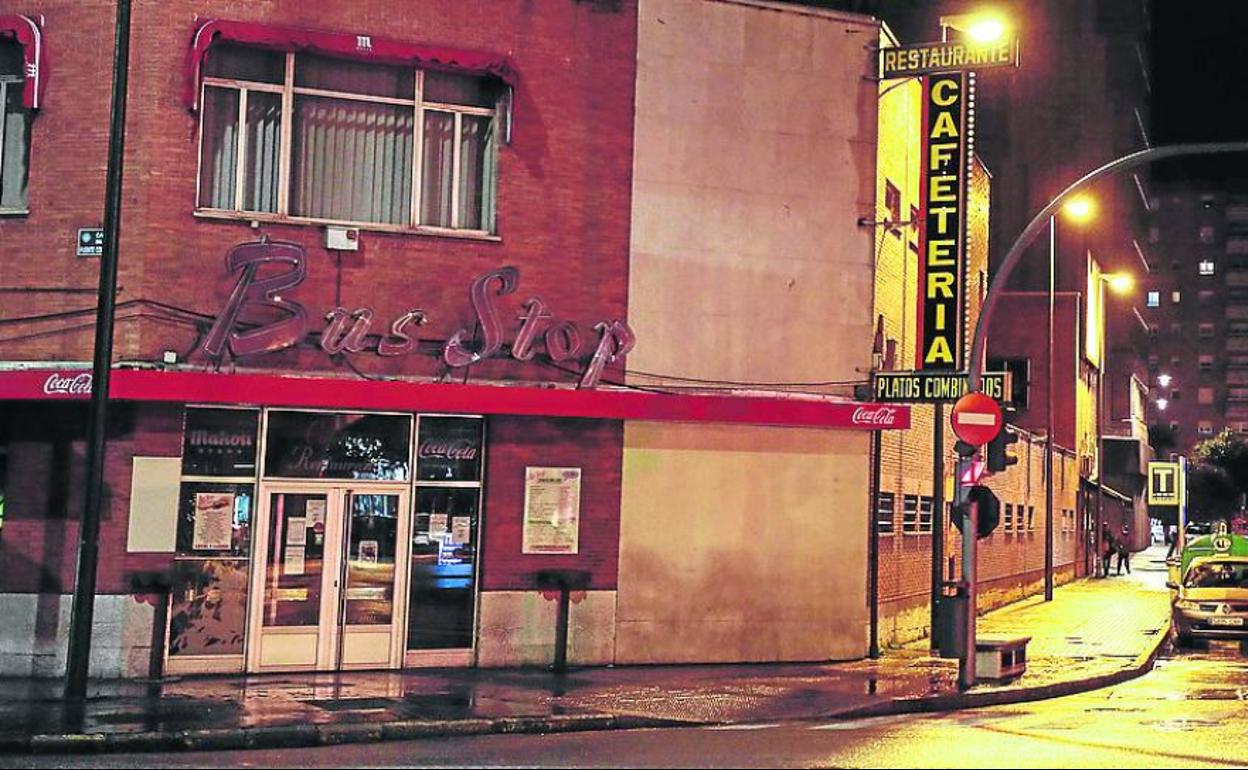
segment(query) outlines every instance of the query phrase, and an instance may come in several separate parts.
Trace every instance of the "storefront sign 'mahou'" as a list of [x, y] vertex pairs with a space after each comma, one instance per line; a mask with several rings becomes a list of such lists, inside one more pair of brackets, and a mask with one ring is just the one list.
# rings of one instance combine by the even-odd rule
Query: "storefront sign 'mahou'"
[[[227, 255], [227, 269], [240, 277], [205, 339], [202, 350], [212, 358], [220, 358], [227, 348], [236, 357], [271, 353], [300, 345], [309, 333], [307, 309], [283, 293], [301, 284], [308, 274], [305, 250], [291, 242], [263, 241], [236, 245]], [[328, 354], [372, 352], [385, 357], [406, 355], [416, 350], [415, 328], [428, 322], [426, 312], [416, 308], [393, 319], [385, 333], [373, 332], [374, 312], [365, 306], [351, 311], [338, 306], [327, 313], [319, 344]], [[504, 344], [504, 330], [496, 298], [515, 293], [519, 283], [519, 270], [514, 267], [502, 267], [477, 277], [470, 286], [470, 298], [482, 336], [480, 347], [472, 348], [464, 340], [472, 335], [471, 329], [459, 329], [444, 344], [442, 358], [451, 368], [460, 368], [498, 355]], [[547, 356], [554, 362], [579, 361], [583, 342], [575, 323], [555, 319], [539, 296], [524, 301], [519, 327], [510, 345], [510, 357], [522, 361], [534, 358], [539, 335]], [[597, 323], [598, 342], [580, 374], [579, 388], [597, 387], [606, 365], [632, 350], [636, 338], [625, 321], [614, 320]], [[251, 328], [240, 328], [244, 309], [261, 307], [280, 318]]]
[[1006, 41], [988, 44], [977, 44], [965, 41], [924, 43], [910, 46], [884, 48], [879, 51], [881, 77], [885, 79], [910, 77], [939, 72], [953, 72], [1019, 65], [1019, 48], [1017, 37]]

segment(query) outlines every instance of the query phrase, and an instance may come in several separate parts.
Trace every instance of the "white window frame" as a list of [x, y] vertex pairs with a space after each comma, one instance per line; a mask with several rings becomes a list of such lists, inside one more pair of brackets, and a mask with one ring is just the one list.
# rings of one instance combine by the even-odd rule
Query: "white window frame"
[[1198, 272], [1200, 276], [1205, 277], [1214, 276], [1216, 272], [1216, 265], [1212, 259], [1202, 259], [1198, 265]]
[[[24, 77], [20, 75], [10, 75], [0, 74], [0, 174], [4, 167], [4, 153], [7, 121], [5, 120], [8, 100], [8, 89], [15, 86], [23, 87]], [[29, 213], [29, 184], [31, 147], [27, 146], [27, 176], [28, 194], [26, 205], [22, 207], [0, 207], [0, 214], [7, 215], [23, 215]]]
[[918, 534], [931, 534], [933, 530], [934, 497], [929, 496], [920, 496], [918, 506]]
[[903, 495], [902, 502], [903, 502], [902, 513], [902, 532], [906, 535], [916, 535], [920, 533], [919, 522], [919, 495]]
[[[409, 232], [498, 241], [496, 213], [493, 230], [459, 228], [462, 216], [459, 187], [463, 116], [489, 117], [491, 131], [495, 136], [494, 147], [497, 154], [499, 122], [497, 109], [424, 100], [424, 70], [415, 67], [413, 98], [408, 99], [294, 86], [296, 52], [285, 52], [284, 83], [278, 84], [205, 75], [201, 86], [197, 168], [194, 211], [196, 216], [313, 225], [335, 225], [387, 232]], [[413, 110], [411, 197], [407, 223], [399, 224], [290, 215], [294, 108], [295, 96], [313, 96], [396, 106], [411, 106]], [[247, 95], [251, 90], [282, 95], [277, 202], [277, 213], [245, 210]], [[206, 90], [211, 87], [239, 91], [239, 114], [237, 118], [234, 209], [224, 209], [200, 206], [200, 198], [204, 159], [204, 126], [207, 109]], [[452, 143], [451, 207], [452, 227], [419, 224], [425, 112], [453, 113], [455, 138]], [[493, 209], [497, 212], [497, 183], [498, 165], [496, 159], [493, 165], [495, 175], [494, 184], [490, 185], [483, 175], [481, 184], [494, 190]]]
[[1146, 295], [1146, 306], [1149, 308], [1155, 308], [1160, 307], [1160, 291], [1148, 291]]
[[[879, 491], [877, 495], [876, 508], [875, 512], [878, 534], [892, 536], [896, 530], [896, 493]], [[885, 512], [884, 504], [887, 499], [888, 505], [887, 512], [888, 518], [882, 518], [880, 514]]]

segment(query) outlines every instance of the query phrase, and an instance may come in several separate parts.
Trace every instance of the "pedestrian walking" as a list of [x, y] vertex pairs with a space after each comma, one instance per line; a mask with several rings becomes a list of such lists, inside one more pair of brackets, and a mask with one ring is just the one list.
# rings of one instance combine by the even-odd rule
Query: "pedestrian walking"
[[1125, 564], [1127, 574], [1130, 574], [1130, 553], [1125, 542], [1116, 543], [1117, 565], [1117, 570], [1116, 574], [1121, 575]]
[[1105, 536], [1104, 550], [1101, 558], [1102, 562], [1102, 568], [1101, 573], [1102, 577], [1107, 577], [1111, 574], [1109, 572], [1111, 559], [1117, 550], [1114, 538], [1106, 531]]
[[1165, 558], [1168, 559], [1174, 554], [1177, 547], [1177, 540], [1178, 542], [1177, 532], [1175, 528], [1167, 526], [1165, 529], [1165, 539], [1168, 545], [1168, 550]]

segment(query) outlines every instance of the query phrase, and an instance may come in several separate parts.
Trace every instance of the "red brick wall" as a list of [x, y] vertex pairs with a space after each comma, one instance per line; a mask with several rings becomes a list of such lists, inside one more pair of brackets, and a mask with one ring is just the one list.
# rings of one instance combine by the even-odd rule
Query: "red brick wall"
[[[623, 425], [621, 421], [512, 417], [491, 417], [487, 427], [488, 446], [483, 539], [482, 590], [518, 590], [534, 588], [533, 573], [540, 569], [567, 568], [590, 571], [592, 589], [615, 590], [618, 571]], [[524, 501], [524, 471], [526, 466], [582, 468], [579, 547], [577, 555], [522, 555], [522, 521]]]
[[[344, 307], [371, 306], [384, 321], [417, 306], [431, 315], [422, 336], [438, 341], [474, 321], [466, 293], [471, 278], [493, 268], [515, 264], [523, 276], [518, 294], [505, 300], [504, 319], [515, 316], [522, 299], [539, 294], [558, 317], [577, 322], [588, 345], [596, 321], [626, 317], [637, 8], [630, 2], [613, 6], [562, 0], [539, 4], [515, 0], [468, 3], [451, 0], [398, 4], [384, 0], [330, 0], [318, 3], [257, 3], [238, 0], [137, 0], [134, 9], [121, 252], [117, 358], [158, 359], [162, 350], [192, 351], [197, 330], [183, 321], [158, 320], [161, 311], [124, 304], [136, 300], [154, 300], [214, 315], [234, 283], [223, 267], [228, 248], [263, 235], [299, 242], [308, 250], [309, 278], [289, 295], [305, 305], [314, 324], [339, 296]], [[194, 218], [198, 118], [181, 105], [185, 52], [197, 20], [213, 17], [325, 29], [510, 54], [519, 74], [512, 144], [499, 152], [498, 231], [502, 242], [365, 231], [361, 251], [335, 264], [320, 227], [265, 224], [253, 230], [246, 221], [211, 221]], [[34, 122], [30, 217], [0, 220], [0, 274], [4, 285], [94, 287], [97, 263], [73, 257], [75, 228], [99, 223], [102, 209], [113, 4], [104, 0], [34, 0], [21, 11], [45, 14], [53, 68], [46, 107]], [[90, 338], [90, 316], [6, 327], [0, 338], [0, 359], [90, 359]], [[93, 295], [20, 295], [0, 312], [6, 318], [92, 306]], [[434, 355], [385, 361], [364, 353], [356, 366], [377, 373], [432, 374], [441, 370]], [[310, 345], [302, 354], [283, 354], [252, 362], [264, 367], [347, 371]], [[499, 361], [473, 368], [473, 377], [569, 379], [550, 368]], [[35, 338], [7, 339], [36, 329], [53, 333]]]
[[[28, 407], [0, 408], [0, 419], [7, 419], [17, 443], [11, 444], [4, 488], [6, 500], [6, 519], [0, 535], [0, 592], [72, 592], [77, 568], [79, 524], [83, 508], [83, 488], [86, 477], [85, 406], [63, 404], [33, 411]], [[126, 554], [133, 456], [179, 456], [181, 451], [182, 409], [179, 405], [150, 405], [114, 404], [105, 467], [105, 504], [101, 516], [97, 593], [129, 593], [131, 573], [169, 568], [173, 554]]]

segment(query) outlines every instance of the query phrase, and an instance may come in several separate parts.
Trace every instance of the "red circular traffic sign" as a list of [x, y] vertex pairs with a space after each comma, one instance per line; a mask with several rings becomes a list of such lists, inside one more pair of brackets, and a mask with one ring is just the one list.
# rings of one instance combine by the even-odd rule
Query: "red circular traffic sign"
[[965, 395], [956, 402], [951, 413], [951, 420], [953, 431], [960, 439], [968, 444], [979, 446], [989, 443], [1000, 433], [1003, 425], [1002, 411], [996, 401], [982, 393], [972, 392]]

